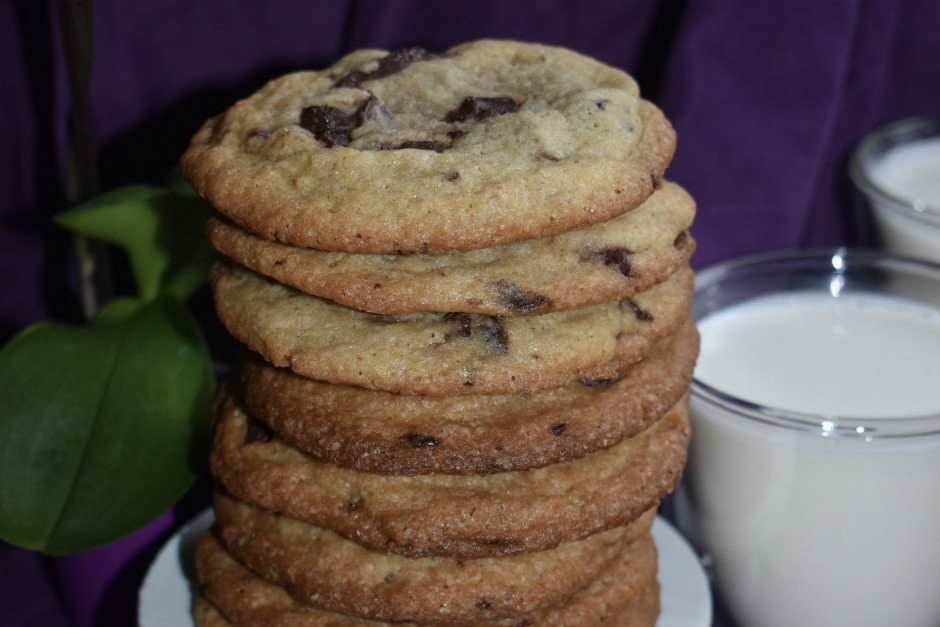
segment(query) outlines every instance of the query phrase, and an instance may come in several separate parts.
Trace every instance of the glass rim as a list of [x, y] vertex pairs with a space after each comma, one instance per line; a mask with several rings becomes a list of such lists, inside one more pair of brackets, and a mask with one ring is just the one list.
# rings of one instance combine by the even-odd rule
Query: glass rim
[[[746, 400], [707, 384], [693, 374], [690, 393], [693, 398], [754, 422], [803, 432], [834, 439], [849, 439], [869, 441], [940, 435], [940, 412], [922, 415], [887, 417], [859, 417], [801, 412], [768, 406]], [[696, 296], [708, 288], [725, 280], [735, 272], [747, 269], [769, 268], [784, 263], [798, 264], [804, 267], [809, 264], [823, 272], [827, 267], [832, 273], [842, 273], [861, 267], [886, 266], [935, 275], [940, 285], [940, 264], [925, 260], [870, 250], [839, 247], [776, 251], [743, 256], [717, 263], [697, 272], [695, 292]]]
[[894, 121], [878, 128], [863, 137], [851, 153], [848, 170], [850, 178], [858, 189], [871, 201], [877, 200], [877, 206], [886, 208], [897, 215], [935, 226], [940, 226], [940, 208], [921, 202], [915, 202], [892, 193], [879, 186], [869, 175], [867, 165], [876, 157], [886, 154], [887, 150], [906, 141], [931, 136], [940, 136], [940, 119], [926, 116], [913, 116]]

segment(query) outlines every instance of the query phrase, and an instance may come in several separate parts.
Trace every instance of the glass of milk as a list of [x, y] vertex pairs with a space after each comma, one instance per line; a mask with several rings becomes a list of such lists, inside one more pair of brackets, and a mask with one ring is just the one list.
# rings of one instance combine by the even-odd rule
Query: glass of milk
[[741, 627], [940, 626], [940, 265], [883, 253], [839, 250], [770, 254], [726, 262], [698, 273], [694, 312], [703, 341], [691, 395], [692, 437], [689, 464], [674, 506], [678, 523], [710, 561], [717, 593]]
[[854, 152], [849, 167], [850, 175], [855, 185], [870, 205], [882, 248], [895, 254], [916, 256], [940, 263], [940, 119], [916, 117], [898, 121], [877, 130], [862, 140]]

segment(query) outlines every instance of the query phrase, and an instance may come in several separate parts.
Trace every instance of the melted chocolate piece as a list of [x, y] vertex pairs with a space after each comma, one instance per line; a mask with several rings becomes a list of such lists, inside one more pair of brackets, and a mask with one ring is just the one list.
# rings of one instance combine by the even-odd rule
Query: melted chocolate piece
[[583, 385], [589, 387], [597, 387], [599, 388], [608, 387], [615, 383], [618, 379], [583, 379], [578, 382]]
[[265, 443], [271, 441], [274, 435], [268, 426], [255, 418], [249, 417], [247, 420], [247, 426], [244, 441], [245, 445], [256, 443]]
[[387, 117], [388, 115], [379, 99], [371, 95], [362, 102], [353, 113], [347, 113], [338, 108], [326, 105], [314, 105], [306, 107], [301, 111], [300, 122], [301, 126], [312, 133], [316, 139], [325, 143], [327, 147], [344, 146], [350, 144], [352, 131], [363, 124], [365, 120], [380, 117]]
[[619, 247], [615, 248], [606, 248], [598, 250], [585, 251], [581, 256], [582, 261], [601, 261], [604, 265], [614, 267], [624, 276], [629, 277], [631, 272], [631, 251], [625, 248]]
[[438, 58], [439, 56], [419, 47], [412, 47], [394, 51], [377, 62], [377, 67], [370, 72], [354, 71], [338, 81], [333, 87], [347, 87], [360, 88], [362, 82], [386, 77], [396, 73], [415, 62]]
[[342, 505], [342, 510], [347, 512], [351, 512], [359, 510], [363, 507], [364, 503], [364, 498], [358, 495], [357, 496], [350, 498], [347, 502]]
[[445, 336], [445, 342], [454, 337], [470, 337], [471, 331], [471, 319], [470, 314], [451, 312], [444, 315], [442, 319], [452, 327]]
[[392, 145], [388, 144], [382, 144], [379, 150], [393, 150], [409, 148], [423, 150], [430, 150], [439, 153], [443, 152], [451, 146], [439, 142], [427, 140], [410, 140], [401, 143]]
[[511, 97], [483, 97], [467, 96], [459, 107], [446, 114], [444, 118], [444, 122], [462, 122], [468, 119], [480, 120], [494, 116], [517, 111], [519, 106]]
[[425, 434], [415, 433], [409, 433], [400, 438], [402, 442], [407, 444], [414, 448], [433, 448], [438, 444], [438, 440], [431, 436]]
[[493, 538], [481, 540], [481, 543], [491, 546], [508, 546], [513, 544], [512, 540], [504, 538]]
[[484, 339], [492, 351], [500, 355], [506, 355], [508, 352], [508, 337], [505, 330], [499, 318], [492, 316], [481, 316], [482, 320], [475, 324], [472, 333]]
[[443, 320], [451, 325], [451, 330], [445, 335], [444, 342], [456, 337], [479, 338], [485, 342], [492, 351], [500, 355], [508, 354], [508, 337], [500, 319], [494, 316], [476, 314], [456, 313], [451, 312], [444, 315]]
[[627, 306], [632, 310], [638, 321], [651, 321], [655, 318], [650, 313], [644, 310], [631, 300], [629, 299], [625, 299], [620, 302], [621, 306]]
[[304, 108], [301, 112], [300, 121], [300, 126], [311, 132], [316, 139], [324, 143], [328, 147], [349, 145], [351, 131], [359, 125], [357, 113], [349, 114], [335, 107], [324, 105], [313, 105]]
[[[402, 322], [404, 319], [401, 315], [393, 314], [380, 314], [369, 312], [364, 312], [371, 323], [385, 325], [393, 324]], [[376, 285], [380, 287], [380, 283]]]
[[532, 312], [547, 306], [551, 303], [547, 298], [543, 296], [530, 291], [524, 291], [513, 284], [506, 281], [500, 280], [495, 283], [493, 287], [501, 300], [511, 309], [524, 312]]
[[561, 423], [554, 425], [551, 429], [552, 435], [558, 436], [562, 435], [566, 430], [566, 423]]

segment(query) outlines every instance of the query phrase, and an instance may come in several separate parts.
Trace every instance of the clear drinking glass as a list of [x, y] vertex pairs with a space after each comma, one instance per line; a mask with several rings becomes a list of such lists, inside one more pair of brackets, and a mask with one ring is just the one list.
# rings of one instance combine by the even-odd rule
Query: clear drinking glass
[[940, 120], [926, 117], [913, 117], [894, 122], [873, 132], [862, 140], [854, 151], [850, 162], [849, 171], [852, 181], [871, 209], [881, 248], [894, 254], [915, 256], [940, 263]]
[[689, 462], [675, 505], [678, 524], [711, 562], [716, 591], [735, 620], [745, 627], [940, 625], [940, 265], [877, 253], [839, 250], [767, 254], [726, 262], [698, 273], [694, 312], [702, 337], [702, 352], [693, 383], [690, 407], [693, 431]]

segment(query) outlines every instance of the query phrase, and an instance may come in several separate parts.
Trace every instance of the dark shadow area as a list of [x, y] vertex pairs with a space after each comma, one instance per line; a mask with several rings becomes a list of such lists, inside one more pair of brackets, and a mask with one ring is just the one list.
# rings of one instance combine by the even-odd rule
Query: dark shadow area
[[152, 562], [162, 546], [172, 534], [171, 530], [159, 536], [134, 555], [115, 576], [105, 592], [95, 614], [94, 623], [102, 626], [137, 625], [138, 596], [140, 587]]
[[682, 21], [688, 6], [688, 0], [675, 0], [659, 4], [642, 46], [634, 75], [638, 83], [642, 86], [643, 97], [654, 102], [658, 100], [665, 67]]
[[[842, 236], [849, 247], [864, 247], [868, 248], [876, 246], [875, 230], [872, 220], [872, 215], [866, 203], [848, 177], [838, 177], [833, 183], [836, 189], [835, 194], [838, 200], [837, 205], [840, 215], [840, 223], [843, 229]], [[847, 172], [848, 170], [851, 152], [840, 159], [837, 166], [839, 171]]]
[[95, 624], [103, 626], [128, 626], [137, 624], [139, 590], [152, 563], [162, 547], [178, 529], [210, 506], [211, 490], [211, 480], [205, 462], [203, 468], [199, 474], [194, 485], [179, 502], [174, 510], [174, 523], [173, 528], [160, 535], [134, 556], [113, 579], [103, 596], [95, 616]]
[[[55, 127], [48, 122], [54, 119], [55, 80], [56, 72], [54, 15], [48, 2], [19, 2], [14, 4], [19, 32], [29, 34], [21, 38], [23, 59], [29, 86], [31, 103], [35, 113], [32, 131], [35, 138], [32, 165], [28, 170], [35, 174], [29, 185], [32, 194], [30, 206], [22, 206], [15, 214], [4, 216], [3, 228], [23, 231], [30, 238], [35, 237], [41, 242], [44, 281], [40, 288], [45, 305], [52, 316], [60, 320], [77, 321], [81, 319], [81, 312], [74, 283], [69, 281], [69, 274], [65, 269], [73, 266], [73, 252], [70, 235], [51, 225], [51, 215], [65, 207], [64, 191], [60, 185], [62, 179], [57, 169]], [[0, 339], [6, 340], [20, 329], [3, 327], [0, 331]]]

